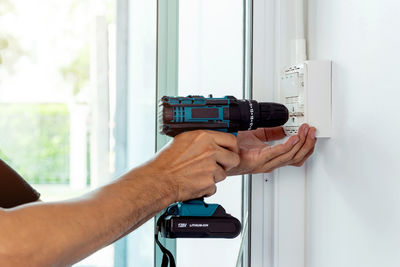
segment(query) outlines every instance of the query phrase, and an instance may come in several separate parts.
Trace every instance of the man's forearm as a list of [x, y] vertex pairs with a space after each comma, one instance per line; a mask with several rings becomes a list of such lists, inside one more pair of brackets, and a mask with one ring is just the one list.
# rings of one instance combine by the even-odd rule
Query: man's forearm
[[115, 182], [80, 198], [70, 201], [51, 203], [36, 203], [9, 210], [1, 210], [0, 215], [0, 266], [24, 266], [28, 263], [33, 266], [66, 266], [78, 261], [102, 247], [106, 246], [139, 226], [149, 218], [174, 201], [172, 191], [167, 185], [158, 183], [154, 173], [149, 173], [143, 168], [127, 173], [123, 178]]
[[160, 151], [153, 160], [142, 167], [132, 171], [115, 182], [83, 197], [74, 200], [55, 203], [35, 203], [8, 210], [0, 210], [0, 266], [63, 266], [70, 265], [89, 255], [93, 252], [109, 244], [133, 230], [173, 202], [213, 195], [217, 189], [215, 183], [223, 180], [226, 176], [226, 171], [238, 165], [240, 161], [236, 139], [233, 135], [210, 131], [193, 131], [181, 134], [173, 139], [171, 143]]

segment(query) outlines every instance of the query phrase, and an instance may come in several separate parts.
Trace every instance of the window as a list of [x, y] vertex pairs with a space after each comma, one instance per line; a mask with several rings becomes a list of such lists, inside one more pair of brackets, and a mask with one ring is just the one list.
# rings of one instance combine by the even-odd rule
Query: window
[[[154, 152], [165, 144], [167, 138], [157, 135], [155, 106], [162, 95], [212, 94], [216, 96], [233, 95], [238, 98], [251, 97], [250, 20], [248, 12], [251, 0], [197, 0], [189, 1], [167, 0], [150, 1], [132, 0], [44, 0], [40, 1], [18, 0], [0, 0], [0, 128], [2, 135], [0, 142], [0, 157], [14, 167], [40, 192], [44, 201], [65, 199], [80, 195], [110, 180], [115, 175], [137, 166], [153, 156]], [[205, 201], [223, 204], [228, 212], [241, 220], [244, 227], [242, 236], [232, 240], [188, 240], [168, 241], [169, 247], [176, 247], [178, 266], [248, 266], [249, 247], [247, 221], [250, 203], [250, 181], [248, 177], [230, 177], [218, 186], [218, 194]], [[154, 220], [151, 220], [122, 240], [75, 265], [96, 267], [153, 266], [155, 257], [154, 240]], [[195, 251], [207, 251], [208, 259]], [[158, 18], [158, 52], [157, 47], [157, 14]]]
[[[0, 157], [11, 165], [41, 193], [44, 201], [59, 200], [77, 196], [108, 181], [114, 168], [114, 148], [113, 129], [108, 127], [114, 125], [113, 119], [115, 92], [115, 68], [113, 62], [115, 58], [115, 0], [44, 0], [40, 1], [20, 0], [0, 0], [0, 130], [2, 134], [0, 141]], [[75, 266], [114, 266], [114, 247], [109, 246]]]

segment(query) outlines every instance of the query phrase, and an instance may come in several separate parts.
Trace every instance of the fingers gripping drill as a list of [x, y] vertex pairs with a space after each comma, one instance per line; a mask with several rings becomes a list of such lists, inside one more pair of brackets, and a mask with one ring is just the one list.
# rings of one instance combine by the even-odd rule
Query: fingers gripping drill
[[[213, 130], [235, 134], [239, 131], [252, 130], [262, 127], [273, 127], [285, 125], [289, 117], [289, 112], [284, 105], [276, 103], [259, 103], [253, 100], [239, 100], [232, 96], [226, 96], [222, 98], [205, 97], [201, 96], [175, 97], [164, 96], [160, 102], [160, 111], [159, 116], [161, 133], [173, 137], [183, 132], [195, 130]], [[201, 199], [172, 204], [161, 216], [158, 220], [155, 234], [156, 242], [160, 247], [164, 255], [162, 266], [168, 266], [168, 260], [171, 267], [176, 266], [172, 255], [158, 240], [158, 231], [163, 237], [170, 238], [235, 238], [241, 232], [241, 222], [226, 212], [220, 204], [207, 204]]]

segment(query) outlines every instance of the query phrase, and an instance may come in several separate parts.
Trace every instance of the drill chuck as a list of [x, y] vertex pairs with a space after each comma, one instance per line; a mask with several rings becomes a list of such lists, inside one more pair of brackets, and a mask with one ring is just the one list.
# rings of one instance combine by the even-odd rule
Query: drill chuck
[[206, 98], [201, 96], [173, 97], [164, 96], [160, 102], [160, 112], [159, 117], [160, 121], [161, 133], [173, 137], [182, 132], [201, 129], [214, 130], [231, 133], [237, 133], [238, 131], [253, 130], [262, 127], [273, 127], [285, 125], [289, 117], [289, 113], [286, 107], [282, 104], [265, 102], [263, 104], [253, 100], [239, 100], [232, 96], [226, 96], [222, 98]]
[[276, 103], [259, 103], [260, 109], [260, 118], [259, 122], [258, 127], [263, 127], [265, 128], [281, 126], [285, 124], [288, 121], [289, 117], [289, 113], [288, 109], [284, 105]]

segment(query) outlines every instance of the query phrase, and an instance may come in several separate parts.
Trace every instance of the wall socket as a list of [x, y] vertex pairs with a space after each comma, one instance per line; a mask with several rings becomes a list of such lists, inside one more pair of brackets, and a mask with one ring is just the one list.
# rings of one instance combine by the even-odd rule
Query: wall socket
[[286, 134], [291, 135], [296, 135], [301, 124], [306, 123], [317, 128], [316, 137], [323, 138], [327, 138], [331, 137], [332, 127], [332, 103], [331, 82], [332, 62], [328, 60], [313, 60], [294, 65], [284, 69], [281, 74], [279, 92], [280, 98], [280, 102], [288, 108], [290, 115], [288, 122], [283, 126]]

